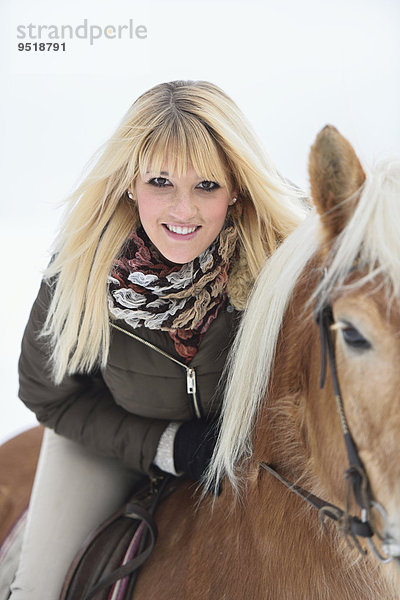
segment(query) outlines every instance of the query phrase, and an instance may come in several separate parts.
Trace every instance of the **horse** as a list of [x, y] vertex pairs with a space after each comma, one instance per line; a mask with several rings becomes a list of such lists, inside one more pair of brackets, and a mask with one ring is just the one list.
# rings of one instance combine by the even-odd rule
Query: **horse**
[[43, 432], [43, 428], [35, 427], [16, 436], [0, 446], [0, 544], [6, 537], [12, 526], [25, 510], [28, 504], [38, 459]]
[[352, 146], [333, 126], [327, 126], [319, 133], [310, 151], [309, 168], [313, 206], [309, 216], [282, 244], [266, 264], [253, 291], [231, 353], [218, 442], [203, 493], [188, 480], [160, 505], [156, 515], [159, 535], [155, 549], [139, 573], [133, 600], [244, 600], [312, 599], [319, 600], [393, 600], [400, 597], [400, 468], [397, 453], [400, 419], [398, 358], [400, 354], [399, 266], [400, 248], [400, 163], [386, 161], [366, 175]]

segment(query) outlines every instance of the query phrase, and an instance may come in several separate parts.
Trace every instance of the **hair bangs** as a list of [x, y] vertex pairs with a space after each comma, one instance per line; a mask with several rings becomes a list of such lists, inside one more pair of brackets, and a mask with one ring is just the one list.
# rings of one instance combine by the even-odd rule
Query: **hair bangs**
[[166, 167], [169, 174], [173, 174], [179, 177], [186, 173], [188, 167], [192, 165], [199, 177], [216, 182], [230, 189], [232, 185], [232, 177], [222, 150], [205, 125], [196, 118], [186, 113], [185, 115], [175, 115], [169, 119], [165, 119], [151, 134], [143, 143], [142, 148], [138, 148], [137, 159], [137, 170], [136, 175], [140, 174], [144, 179], [146, 172], [159, 173]]

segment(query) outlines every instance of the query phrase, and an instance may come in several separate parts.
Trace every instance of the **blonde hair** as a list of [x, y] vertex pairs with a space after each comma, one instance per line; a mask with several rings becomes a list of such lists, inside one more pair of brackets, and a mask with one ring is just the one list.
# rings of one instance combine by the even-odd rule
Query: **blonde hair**
[[237, 334], [230, 351], [225, 369], [227, 377], [222, 410], [220, 418], [221, 427], [214, 454], [206, 475], [205, 489], [217, 489], [222, 479], [227, 476], [236, 493], [240, 492], [244, 484], [243, 475], [252, 453], [252, 443], [253, 429], [261, 404], [264, 399], [272, 370], [277, 342], [283, 318], [298, 278], [318, 247], [317, 233], [319, 224], [318, 216], [314, 212], [290, 234], [266, 263], [259, 276], [251, 294]]
[[[115, 259], [121, 253], [128, 238], [139, 222], [136, 206], [127, 196], [126, 190], [132, 186], [140, 173], [143, 177], [149, 166], [154, 173], [160, 169], [164, 160], [168, 160], [168, 171], [181, 175], [190, 163], [202, 177], [225, 184], [230, 192], [234, 189], [240, 201], [232, 212], [239, 234], [240, 258], [236, 266], [236, 281], [243, 286], [247, 276], [238, 271], [244, 268], [248, 271], [247, 282], [256, 278], [266, 258], [304, 217], [304, 210], [299, 191], [284, 181], [260, 147], [245, 118], [233, 101], [218, 87], [206, 81], [175, 81], [158, 85], [141, 95], [133, 104], [112, 137], [100, 150], [97, 162], [86, 178], [68, 200], [66, 215], [53, 249], [54, 257], [44, 276], [55, 287], [42, 335], [48, 336], [52, 347], [53, 378], [60, 383], [66, 373], [87, 372], [97, 366], [105, 366], [108, 357], [109, 333], [106, 280]], [[237, 308], [244, 309], [247, 290], [231, 289]]]

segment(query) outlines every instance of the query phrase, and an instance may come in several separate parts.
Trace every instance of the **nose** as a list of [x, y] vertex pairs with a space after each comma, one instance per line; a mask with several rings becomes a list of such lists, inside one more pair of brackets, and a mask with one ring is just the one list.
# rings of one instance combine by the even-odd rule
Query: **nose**
[[189, 222], [196, 217], [198, 210], [197, 205], [190, 191], [183, 190], [181, 191], [177, 191], [173, 199], [172, 204], [170, 208], [171, 216], [175, 217], [182, 222]]

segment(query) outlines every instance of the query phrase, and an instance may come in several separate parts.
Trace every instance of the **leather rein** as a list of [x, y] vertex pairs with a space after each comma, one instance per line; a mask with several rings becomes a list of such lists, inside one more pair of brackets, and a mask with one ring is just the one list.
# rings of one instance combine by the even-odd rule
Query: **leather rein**
[[[386, 524], [387, 519], [385, 510], [372, 496], [367, 476], [348, 426], [338, 379], [334, 344], [331, 327], [334, 322], [331, 304], [325, 304], [318, 311], [314, 311], [314, 319], [319, 328], [321, 351], [321, 369], [320, 388], [324, 388], [328, 361], [330, 369], [334, 393], [349, 465], [345, 472], [346, 486], [346, 506], [344, 510], [318, 497], [284, 478], [274, 467], [263, 462], [259, 463], [262, 468], [272, 475], [288, 488], [312, 506], [317, 509], [322, 523], [326, 517], [335, 521], [351, 547], [351, 541], [361, 554], [365, 555], [366, 551], [361, 547], [358, 537], [365, 538], [373, 552], [380, 561], [386, 563], [392, 560], [393, 556], [383, 556], [371, 539], [375, 534], [381, 541], [386, 542], [382, 536], [373, 525], [371, 513], [372, 508], [377, 508]], [[349, 514], [351, 490], [361, 511], [361, 517]]]

